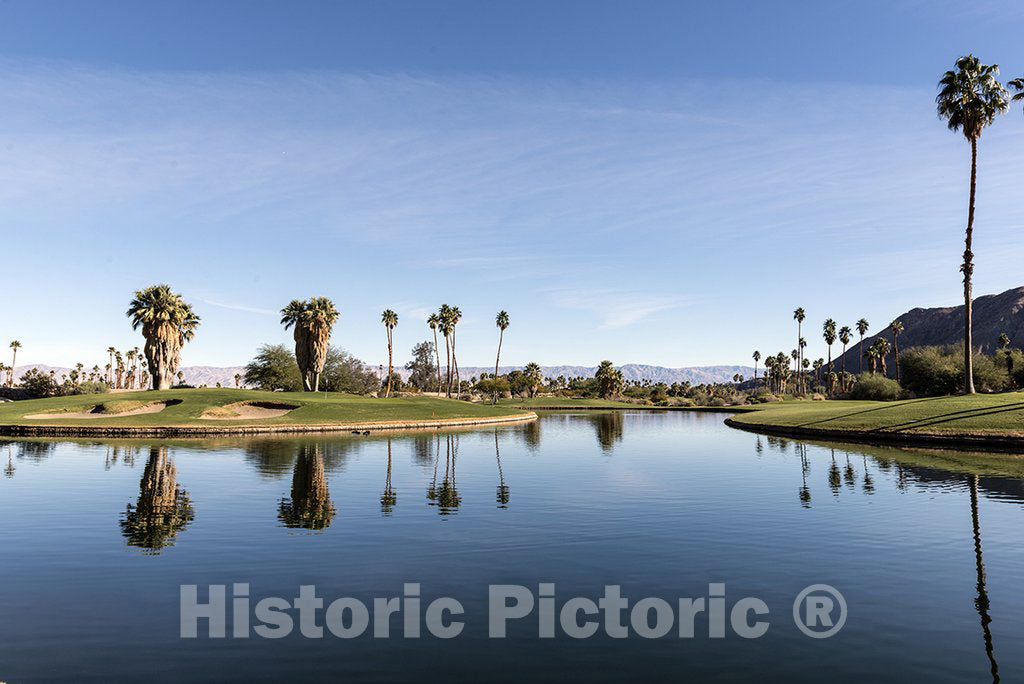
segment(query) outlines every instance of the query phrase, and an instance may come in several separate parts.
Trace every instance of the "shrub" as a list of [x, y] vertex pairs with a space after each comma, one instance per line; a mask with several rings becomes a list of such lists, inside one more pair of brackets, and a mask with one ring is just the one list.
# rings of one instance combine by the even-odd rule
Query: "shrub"
[[892, 401], [898, 399], [902, 393], [901, 385], [894, 380], [879, 375], [860, 375], [850, 393], [850, 398], [857, 400]]
[[[912, 347], [900, 355], [901, 379], [903, 387], [917, 396], [939, 396], [956, 394], [962, 391], [964, 383], [963, 346], [959, 345], [942, 346]], [[1003, 350], [991, 355], [976, 353], [973, 357], [973, 376], [976, 389], [985, 392], [995, 392], [1013, 388], [1015, 379], [1024, 380], [1024, 374], [1017, 376], [1017, 370], [1021, 357], [1018, 350], [1012, 350], [1009, 356]], [[1008, 365], [1014, 369], [1014, 378], [1010, 374]]]

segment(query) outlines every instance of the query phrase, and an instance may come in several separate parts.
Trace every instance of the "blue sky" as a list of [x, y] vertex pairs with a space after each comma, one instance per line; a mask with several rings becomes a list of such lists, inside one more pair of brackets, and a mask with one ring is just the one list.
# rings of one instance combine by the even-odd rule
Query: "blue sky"
[[[241, 365], [262, 342], [289, 341], [275, 313], [292, 298], [327, 294], [343, 313], [334, 341], [375, 365], [386, 353], [379, 311], [391, 307], [401, 315], [395, 338], [400, 358], [429, 332], [423, 321], [442, 301], [461, 307], [460, 362], [485, 366], [494, 359], [494, 312], [506, 308], [513, 318], [502, 356], [509, 363], [648, 363], [671, 366], [747, 363], [754, 347], [766, 353], [794, 347], [793, 308], [808, 310], [812, 355], [825, 353], [817, 331], [826, 316], [848, 325], [864, 315], [878, 328], [909, 307], [957, 303], [969, 148], [934, 116], [935, 82], [958, 55], [971, 51], [1002, 66], [1005, 79], [1024, 75], [1024, 10], [1019, 3], [867, 2], [805, 3], [400, 2], [324, 3], [217, 2], [0, 2], [0, 197], [4, 233], [0, 335], [23, 342], [19, 362], [102, 364], [107, 346], [142, 346], [123, 314], [134, 288], [166, 280], [193, 301], [204, 323], [183, 354], [184, 365]], [[1019, 104], [981, 140], [976, 245], [976, 293], [992, 293], [1020, 285], [1024, 121]]]

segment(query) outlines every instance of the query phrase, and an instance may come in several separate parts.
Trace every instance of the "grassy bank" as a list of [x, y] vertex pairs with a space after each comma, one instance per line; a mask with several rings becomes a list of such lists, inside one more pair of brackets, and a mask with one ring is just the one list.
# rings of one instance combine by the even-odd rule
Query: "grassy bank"
[[[248, 426], [286, 428], [345, 426], [452, 421], [492, 420], [504, 416], [528, 417], [529, 413], [504, 406], [475, 405], [464, 402], [428, 397], [381, 399], [342, 394], [265, 392], [229, 389], [184, 389], [177, 390], [72, 396], [0, 404], [0, 431], [12, 433], [14, 426], [48, 430], [69, 428], [62, 433], [69, 434], [77, 430], [96, 433], [105, 428], [175, 428], [208, 429], [212, 432], [223, 432]], [[230, 416], [240, 404], [272, 407], [278, 411], [283, 407], [288, 410], [284, 415], [264, 418]], [[155, 404], [163, 404], [157, 412], [133, 413]]]
[[846, 401], [798, 402], [759, 405], [755, 411], [732, 417], [727, 421], [731, 426], [797, 436], [815, 436], [890, 441], [923, 442], [963, 442], [1009, 446], [1024, 445], [1024, 393], [927, 398], [892, 402]]

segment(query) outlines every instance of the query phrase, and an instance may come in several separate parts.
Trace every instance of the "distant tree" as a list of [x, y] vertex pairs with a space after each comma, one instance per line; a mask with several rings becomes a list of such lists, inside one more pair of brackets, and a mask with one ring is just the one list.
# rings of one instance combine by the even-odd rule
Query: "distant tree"
[[385, 393], [385, 398], [390, 397], [392, 382], [392, 376], [394, 375], [393, 364], [393, 330], [396, 326], [398, 321], [398, 315], [393, 310], [387, 309], [382, 313], [381, 320], [386, 329], [388, 353], [388, 361], [389, 359], [387, 382]]
[[828, 351], [827, 369], [830, 373], [833, 369], [831, 353], [831, 346], [836, 342], [837, 336], [837, 324], [833, 319], [829, 318], [823, 324], [823, 338], [827, 345]]
[[238, 388], [240, 387], [242, 377], [240, 373], [235, 373], [234, 378], [235, 387]]
[[755, 390], [757, 385], [757, 365], [761, 358], [761, 353], [755, 349], [752, 356], [755, 364], [754, 369], [754, 384]]
[[433, 343], [428, 340], [415, 345], [412, 350], [413, 359], [405, 365], [405, 369], [411, 372], [407, 383], [421, 391], [428, 391], [435, 380], [436, 369], [434, 364], [435, 350]]
[[860, 352], [861, 359], [860, 360], [860, 373], [863, 373], [863, 360], [866, 355], [863, 346], [863, 340], [865, 335], [869, 328], [869, 324], [867, 320], [862, 318], [857, 321], [856, 326], [860, 339], [858, 348]]
[[898, 383], [901, 380], [900, 373], [899, 352], [898, 337], [904, 331], [904, 327], [901, 321], [895, 320], [890, 324], [889, 328], [893, 335], [893, 341], [894, 357], [896, 373], [896, 379]]
[[246, 385], [265, 391], [272, 391], [277, 390], [295, 392], [302, 391], [303, 383], [295, 357], [292, 352], [283, 345], [271, 345], [267, 344], [260, 347], [255, 358], [244, 368], [244, 380]]
[[434, 339], [434, 349], [437, 362], [437, 391], [440, 395], [442, 386], [441, 371], [441, 366], [437, 335], [437, 331], [440, 324], [440, 317], [435, 313], [429, 316], [427, 320], [429, 326], [433, 333]]
[[[802, 339], [802, 323], [806, 317], [805, 311], [802, 307], [798, 307], [793, 314], [793, 318], [798, 322], [798, 350], [803, 350], [799, 343]], [[802, 359], [802, 352], [798, 351], [798, 358], [794, 359], [798, 369], [800, 366], [800, 359]], [[801, 378], [798, 374], [798, 386], [801, 382]]]
[[9, 387], [13, 386], [17, 351], [22, 346], [19, 340], [13, 340], [9, 346], [12, 351], [12, 363], [10, 369], [8, 380], [8, 385]]
[[846, 388], [845, 380], [847, 375], [845, 365], [845, 361], [847, 346], [851, 340], [851, 336], [852, 332], [849, 326], [842, 326], [839, 330], [838, 336], [843, 348], [843, 351], [841, 359], [841, 372], [839, 377], [844, 381], [841, 386], [844, 391]]
[[620, 371], [613, 366], [612, 362], [608, 360], [604, 360], [600, 364], [595, 374], [595, 378], [598, 383], [598, 388], [599, 396], [605, 399], [612, 398], [619, 395], [623, 388], [623, 377]]
[[955, 70], [946, 71], [939, 83], [940, 92], [936, 98], [938, 115], [947, 121], [948, 128], [953, 132], [961, 131], [971, 146], [971, 170], [968, 214], [962, 267], [965, 305], [964, 332], [965, 394], [975, 393], [973, 376], [972, 351], [972, 290], [973, 256], [972, 247], [975, 206], [977, 170], [977, 144], [985, 127], [993, 123], [996, 116], [1006, 111], [1008, 107], [1008, 93], [995, 77], [999, 74], [998, 65], [984, 65], [973, 54], [958, 58], [955, 64]]
[[534, 362], [529, 362], [524, 369], [524, 375], [528, 382], [528, 391], [531, 398], [536, 396], [540, 387], [543, 383], [543, 375], [540, 366]]
[[[499, 341], [497, 349], [495, 369], [494, 377], [497, 378], [498, 374], [500, 355], [504, 332], [509, 326], [509, 316], [507, 312], [503, 310], [496, 315], [496, 325], [499, 330]], [[497, 402], [498, 393], [496, 391], [493, 395], [492, 404]]]

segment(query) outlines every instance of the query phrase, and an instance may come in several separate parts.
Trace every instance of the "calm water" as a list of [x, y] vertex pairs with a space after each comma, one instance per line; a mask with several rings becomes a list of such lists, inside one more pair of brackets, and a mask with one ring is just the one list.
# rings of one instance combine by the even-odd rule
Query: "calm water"
[[[836, 681], [882, 680], [991, 681], [996, 667], [1003, 681], [1024, 681], [1024, 506], [1024, 465], [1017, 458], [785, 441], [728, 429], [722, 415], [675, 413], [550, 415], [531, 425], [463, 432], [194, 442], [0, 442], [0, 572], [0, 681], [148, 681], [329, 679], [482, 681], [507, 680], [615, 681], [664, 675], [723, 680]], [[424, 606], [438, 596], [456, 597], [465, 608], [464, 631], [454, 639], [401, 638], [402, 616], [393, 617], [390, 639], [359, 638], [304, 638], [297, 627], [287, 638], [210, 639], [201, 620], [198, 640], [179, 637], [179, 587], [195, 583], [204, 602], [208, 585], [248, 584], [252, 603], [267, 597], [295, 598], [299, 585], [312, 585], [326, 602], [352, 596], [372, 607], [374, 598], [402, 596], [404, 583], [420, 583]], [[725, 583], [727, 607], [746, 595], [761, 598], [770, 608], [768, 632], [759, 639], [709, 638], [706, 614], [695, 617], [695, 638], [680, 638], [675, 628], [661, 639], [612, 639], [601, 630], [589, 639], [539, 638], [536, 613], [509, 623], [507, 639], [488, 639], [488, 584], [522, 584], [537, 594], [539, 583], [555, 583], [556, 610], [572, 597], [601, 598], [605, 585], [620, 585], [627, 599], [707, 597], [710, 583]], [[792, 601], [805, 586], [831, 584], [845, 596], [849, 616], [841, 632], [828, 639], [807, 638], [793, 623]]]

